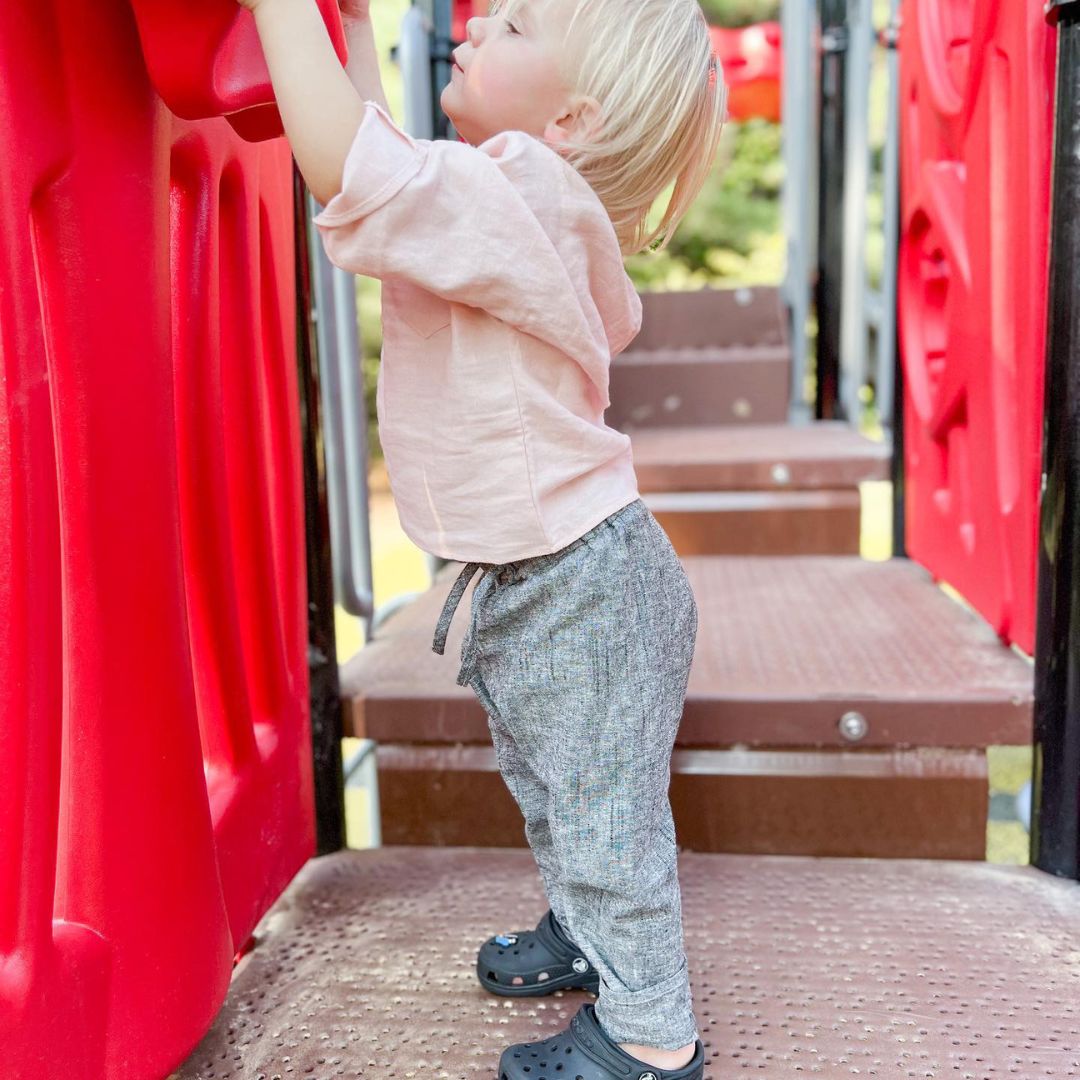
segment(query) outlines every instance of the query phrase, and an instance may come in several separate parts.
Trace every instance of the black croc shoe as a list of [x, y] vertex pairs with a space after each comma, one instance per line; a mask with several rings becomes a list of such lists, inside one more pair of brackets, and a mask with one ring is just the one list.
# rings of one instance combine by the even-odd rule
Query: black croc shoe
[[[596, 994], [599, 989], [599, 974], [570, 938], [549, 909], [534, 929], [499, 935], [491, 938], [480, 948], [477, 958], [477, 975], [482, 985], [492, 993], [505, 996], [542, 996], [560, 989], [581, 988]], [[514, 984], [518, 976], [524, 981]]]
[[559, 1034], [538, 1042], [512, 1045], [502, 1052], [499, 1065], [498, 1080], [703, 1080], [704, 1049], [700, 1038], [695, 1041], [694, 1055], [687, 1065], [678, 1069], [663, 1069], [646, 1064], [626, 1053], [604, 1033], [595, 1015], [595, 1006], [591, 1003], [584, 1003], [571, 1021], [569, 1027]]

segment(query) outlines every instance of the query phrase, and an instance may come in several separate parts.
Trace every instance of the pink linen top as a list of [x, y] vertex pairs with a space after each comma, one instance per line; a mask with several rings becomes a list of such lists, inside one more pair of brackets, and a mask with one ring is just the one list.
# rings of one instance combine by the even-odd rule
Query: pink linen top
[[382, 279], [383, 342], [376, 397], [379, 428], [390, 484], [403, 530], [419, 547], [444, 559], [499, 564], [557, 551], [639, 496], [629, 437], [605, 425], [609, 363], [640, 331], [642, 303], [624, 267], [614, 229], [595, 191], [557, 152], [524, 131], [503, 131], [475, 147], [463, 142], [412, 138], [376, 102], [368, 101], [345, 164], [342, 189], [314, 219], [329, 260], [347, 271]]

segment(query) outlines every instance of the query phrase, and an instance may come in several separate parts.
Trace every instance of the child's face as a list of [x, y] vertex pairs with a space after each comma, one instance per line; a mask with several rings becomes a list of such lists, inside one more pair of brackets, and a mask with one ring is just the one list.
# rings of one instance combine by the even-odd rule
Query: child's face
[[[561, 77], [557, 64], [567, 5], [556, 0], [525, 0], [508, 17], [504, 10], [487, 17], [474, 16], [466, 22], [466, 41], [453, 52], [457, 63], [441, 96], [441, 106], [459, 134], [473, 146], [504, 130], [520, 130], [558, 143], [565, 126], [570, 94]], [[564, 117], [563, 125], [555, 122]]]

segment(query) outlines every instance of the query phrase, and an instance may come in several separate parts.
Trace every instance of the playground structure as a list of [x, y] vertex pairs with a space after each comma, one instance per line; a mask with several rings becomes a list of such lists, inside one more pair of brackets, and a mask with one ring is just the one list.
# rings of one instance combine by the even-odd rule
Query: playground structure
[[[374, 612], [362, 490], [346, 497], [360, 426], [341, 406], [356, 378], [351, 290], [320, 262], [249, 21], [230, 4], [54, 2], [0, 11], [0, 143], [10, 164], [0, 195], [0, 602], [4, 603], [0, 823], [0, 1034], [5, 1074], [16, 1079], [302, 1076], [484, 1075], [510, 1037], [564, 1024], [575, 997], [524, 1004], [486, 997], [472, 979], [472, 949], [495, 928], [526, 924], [543, 902], [515, 810], [493, 767], [479, 709], [426, 644], [455, 567], [433, 566], [433, 587], [413, 602]], [[710, 1070], [903, 1076], [1080, 1076], [1075, 940], [1080, 927], [1079, 621], [1077, 239], [1080, 4], [906, 2], [878, 37], [864, 1], [787, 2], [783, 13], [784, 124], [811, 112], [816, 123], [785, 134], [789, 177], [812, 164], [817, 183], [788, 189], [789, 268], [783, 288], [649, 299], [648, 327], [613, 368], [613, 420], [633, 435], [643, 494], [676, 540], [702, 610], [702, 638], [672, 770], [690, 963]], [[860, 74], [875, 40], [894, 54], [892, 270], [875, 296], [862, 273], [866, 159]], [[1031, 867], [981, 864], [989, 744], [1036, 744]], [[377, 743], [384, 848], [343, 851], [342, 700], [349, 731]], [[853, 490], [887, 470], [894, 482], [897, 545], [889, 564], [869, 564], [851, 552]], [[444, 3], [410, 13], [403, 64], [425, 49], [411, 105], [437, 100], [452, 12]], [[369, 620], [370, 642], [337, 679], [332, 618], [334, 592]], [[850, 427], [862, 384], [886, 405], [888, 443], [872, 446]], [[810, 301], [817, 315], [815, 402], [803, 401]], [[340, 56], [344, 47], [334, 4], [319, 3]], [[766, 534], [776, 546], [764, 555], [745, 546]], [[934, 586], [953, 584], [970, 610]]]

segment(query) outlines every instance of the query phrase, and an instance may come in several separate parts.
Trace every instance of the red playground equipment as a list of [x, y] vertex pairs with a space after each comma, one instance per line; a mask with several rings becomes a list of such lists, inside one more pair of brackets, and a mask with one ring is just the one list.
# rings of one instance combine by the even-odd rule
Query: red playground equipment
[[782, 81], [783, 73], [781, 27], [778, 22], [764, 22], [744, 27], [730, 29], [711, 27], [711, 34], [716, 55], [721, 62], [724, 80], [728, 87], [728, 116], [734, 120], [744, 120], [755, 117], [777, 122], [781, 121]]
[[[232, 0], [40, 0], [0, 5], [0, 879], [0, 1080], [128, 1080], [332, 1077], [472, 1076], [493, 1034], [558, 1019], [561, 997], [537, 1010], [465, 998], [464, 941], [538, 895], [521, 823], [497, 769], [482, 706], [430, 652], [432, 625], [452, 579], [438, 566], [430, 587], [375, 608], [371, 574], [355, 591], [372, 624], [338, 680], [332, 531], [336, 408], [346, 398], [363, 418], [349, 446], [367, 499], [365, 395], [329, 387], [332, 350], [359, 383], [353, 284], [318, 258], [307, 193], [286, 145], [251, 16]], [[672, 804], [690, 868], [687, 909], [695, 978], [718, 980], [699, 1000], [712, 1080], [724, 1075], [1080, 1076], [1076, 935], [1080, 932], [1080, 127], [1080, 0], [903, 0], [893, 0], [884, 39], [900, 92], [882, 169], [896, 198], [884, 263], [896, 291], [848, 302], [852, 208], [865, 124], [845, 123], [844, 99], [871, 47], [870, 0], [789, 0], [784, 21], [711, 33], [729, 89], [729, 117], [780, 120], [781, 90], [816, 109], [820, 144], [787, 171], [786, 195], [816, 189], [813, 213], [797, 219], [801, 252], [816, 247], [813, 285], [789, 242], [787, 290], [755, 286], [648, 295], [656, 318], [620, 360], [621, 397], [643, 494], [665, 505], [700, 599], [702, 631], [672, 769]], [[893, 481], [893, 551], [877, 561], [850, 549], [761, 551], [762, 520], [782, 546], [807, 522], [857, 526], [868, 438], [829, 410], [871, 386], [887, 436], [870, 463]], [[990, 748], [1031, 748], [1030, 866], [986, 866]], [[449, 47], [488, 0], [415, 0], [407, 17], [425, 38], [415, 99], [433, 120]], [[344, 728], [386, 780], [372, 816], [393, 840], [345, 847]], [[872, 308], [895, 349], [875, 379], [847, 379], [840, 333]], [[790, 347], [814, 290], [816, 414], [790, 423], [788, 390], [809, 385]], [[347, 50], [336, 0], [317, 1], [339, 59]], [[759, 549], [715, 551], [703, 542], [739, 540], [737, 521]], [[819, 94], [801, 94], [812, 56], [823, 74]], [[790, 30], [812, 11], [826, 34]]]

